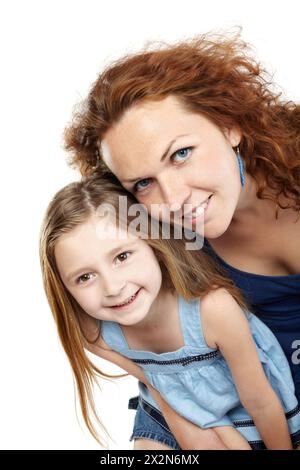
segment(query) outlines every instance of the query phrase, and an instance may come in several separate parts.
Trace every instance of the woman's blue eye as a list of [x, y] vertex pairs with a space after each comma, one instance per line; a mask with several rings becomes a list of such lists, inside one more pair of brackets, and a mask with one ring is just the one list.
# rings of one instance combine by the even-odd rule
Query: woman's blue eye
[[[192, 147], [186, 147], [188, 148], [183, 148], [175, 152], [172, 156], [172, 160], [176, 162], [181, 162], [185, 160], [187, 158], [189, 154], [192, 149]], [[178, 157], [178, 158], [176, 161], [175, 159]]]
[[[179, 150], [172, 154], [171, 159], [176, 163], [180, 163], [184, 162], [193, 148], [194, 147], [187, 147]], [[133, 187], [133, 192], [140, 192], [149, 187], [151, 183], [151, 179], [149, 178], [145, 178], [135, 183]]]
[[134, 188], [133, 188], [135, 192], [141, 191], [146, 188], [147, 188], [148, 184], [149, 186], [150, 179], [148, 178], [146, 179], [141, 180], [136, 183], [135, 182]]

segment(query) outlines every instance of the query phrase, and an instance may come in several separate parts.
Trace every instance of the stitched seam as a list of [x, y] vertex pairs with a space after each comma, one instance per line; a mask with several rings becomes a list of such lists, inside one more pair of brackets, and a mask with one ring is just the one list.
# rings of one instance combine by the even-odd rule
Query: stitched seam
[[169, 432], [169, 430], [161, 423], [152, 415], [148, 413], [149, 412], [144, 409], [144, 412], [159, 425], [167, 432]]
[[185, 366], [192, 362], [208, 360], [216, 357], [220, 355], [219, 351], [214, 351], [216, 352], [212, 352], [205, 354], [194, 356], [189, 356], [185, 358], [169, 360], [167, 361], [160, 361], [152, 359], [132, 359], [134, 363], [141, 364], [154, 364], [163, 365], [180, 364], [183, 366]]
[[[255, 427], [254, 421], [252, 420], [245, 420], [241, 421], [235, 421], [233, 422], [234, 426], [239, 427], [251, 427], [251, 426]], [[300, 410], [300, 405], [297, 405], [294, 409], [286, 413], [285, 414], [286, 418], [289, 419], [290, 419], [297, 415]]]
[[[160, 422], [151, 414], [146, 410], [143, 403], [141, 403], [141, 405], [143, 409], [143, 411], [159, 425], [167, 432], [170, 434], [171, 434], [170, 430], [167, 428], [166, 428], [164, 424]], [[158, 412], [152, 406], [145, 401], [145, 402], [150, 408], [156, 412]]]
[[297, 415], [300, 411], [300, 405], [298, 404], [294, 409], [286, 413], [286, 418], [288, 418], [288, 419], [293, 417]]

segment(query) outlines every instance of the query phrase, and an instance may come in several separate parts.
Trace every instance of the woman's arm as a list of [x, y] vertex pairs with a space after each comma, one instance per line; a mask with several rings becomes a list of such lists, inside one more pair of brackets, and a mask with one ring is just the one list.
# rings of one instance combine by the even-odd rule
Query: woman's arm
[[248, 321], [240, 307], [228, 292], [223, 289], [219, 289], [208, 296], [202, 304], [202, 319], [204, 332], [210, 347], [218, 347], [229, 366], [242, 403], [254, 421], [256, 427], [268, 449], [293, 449], [285, 414], [279, 399], [266, 378], [251, 332]]
[[109, 348], [102, 338], [99, 338], [97, 345], [88, 343], [85, 344], [86, 349], [102, 358], [107, 360], [117, 365], [142, 382], [148, 387], [149, 391], [160, 408], [169, 427], [180, 447], [185, 450], [199, 450], [203, 449], [212, 450], [226, 450], [227, 448], [215, 432], [211, 429], [204, 430], [184, 418], [178, 414], [166, 403], [158, 392], [147, 381], [142, 369], [132, 361]]

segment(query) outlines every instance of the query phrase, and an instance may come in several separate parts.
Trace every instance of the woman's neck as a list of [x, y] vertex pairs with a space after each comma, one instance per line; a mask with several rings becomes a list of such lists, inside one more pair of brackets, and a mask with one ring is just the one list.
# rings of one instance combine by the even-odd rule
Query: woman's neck
[[[236, 209], [233, 216], [232, 222], [235, 224], [249, 220], [250, 217], [252, 220], [258, 220], [262, 217], [265, 222], [269, 217], [274, 220], [275, 214], [276, 206], [274, 202], [269, 199], [259, 199], [257, 196], [257, 185], [255, 179], [247, 173], [245, 175], [245, 185], [241, 192]], [[271, 189], [268, 193], [271, 194]]]
[[257, 191], [256, 183], [253, 177], [246, 173], [245, 176], [245, 185], [241, 191], [237, 206], [234, 215], [234, 219], [248, 212], [255, 212], [256, 210], [258, 198], [256, 193]]

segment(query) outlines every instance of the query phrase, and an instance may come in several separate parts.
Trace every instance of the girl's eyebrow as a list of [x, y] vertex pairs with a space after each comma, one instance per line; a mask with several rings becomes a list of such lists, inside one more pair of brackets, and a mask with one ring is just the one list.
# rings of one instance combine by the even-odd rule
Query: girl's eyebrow
[[113, 256], [119, 252], [121, 252], [125, 250], [125, 249], [130, 247], [137, 242], [135, 241], [137, 240], [132, 240], [124, 243], [113, 249], [106, 254], [106, 257], [110, 257]]
[[[115, 255], [116, 253], [121, 252], [127, 248], [131, 247], [132, 245], [136, 243], [137, 240], [131, 240], [133, 241], [126, 242], [113, 249], [106, 254], [106, 257], [110, 257]], [[68, 281], [80, 274], [80, 273], [93, 270], [92, 268], [86, 267], [82, 267], [77, 269], [68, 274], [66, 277]]]
[[[179, 135], [174, 138], [171, 142], [169, 142], [168, 146], [165, 151], [164, 151], [160, 160], [160, 162], [163, 162], [167, 156], [172, 146], [179, 138], [188, 136], [190, 134], [182, 134], [184, 135]], [[122, 180], [121, 179], [122, 183], [132, 183], [145, 178], [141, 177], [136, 177], [129, 179]]]

